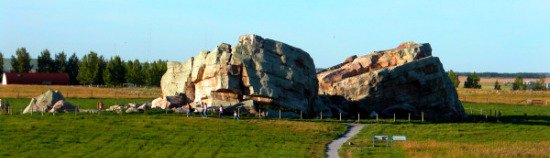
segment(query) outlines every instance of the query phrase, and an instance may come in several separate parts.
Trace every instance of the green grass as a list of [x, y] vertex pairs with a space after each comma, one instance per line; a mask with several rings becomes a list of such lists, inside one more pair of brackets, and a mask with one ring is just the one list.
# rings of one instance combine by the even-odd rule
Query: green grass
[[[464, 103], [464, 107], [468, 108], [483, 109], [485, 114], [490, 110], [501, 111], [502, 116], [499, 121], [494, 120], [484, 121], [485, 116], [480, 116], [479, 111], [475, 111], [470, 117], [477, 117], [476, 123], [453, 123], [427, 124], [415, 123], [385, 124], [369, 124], [355, 137], [350, 140], [354, 145], [345, 145], [340, 151], [340, 155], [344, 157], [547, 157], [550, 153], [550, 106], [542, 106], [508, 105], [491, 104]], [[372, 137], [374, 134], [397, 135], [407, 135], [408, 141], [404, 143], [399, 143], [392, 147], [385, 147], [382, 142], [376, 147], [372, 147]], [[527, 117], [523, 115], [527, 113]]]
[[222, 119], [190, 117], [174, 114], [129, 114], [119, 115], [111, 113], [104, 113], [100, 115], [92, 114], [80, 114], [76, 117], [72, 114], [63, 114], [42, 116], [38, 115], [0, 115], [0, 157], [324, 157], [324, 145], [339, 135], [346, 129], [345, 125], [337, 123], [304, 122], [281, 120], [240, 120]]
[[[107, 108], [112, 105], [119, 104], [136, 103], [149, 102], [150, 102], [154, 99], [142, 98], [131, 99], [121, 98], [107, 98], [95, 99], [75, 98], [66, 98], [66, 100], [76, 106], [78, 106], [82, 109], [93, 109], [97, 108], [97, 105], [98, 101], [102, 101], [105, 105], [106, 109]], [[29, 98], [2, 98], [3, 102], [4, 101], [8, 100], [9, 101], [12, 108], [14, 108], [14, 113], [20, 113], [21, 109], [24, 109], [29, 104], [31, 99]]]

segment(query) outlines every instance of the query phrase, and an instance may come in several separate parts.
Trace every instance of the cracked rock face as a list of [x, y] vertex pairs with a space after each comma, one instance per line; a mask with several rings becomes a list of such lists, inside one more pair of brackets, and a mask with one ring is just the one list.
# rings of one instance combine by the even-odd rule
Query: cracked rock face
[[284, 43], [254, 35], [244, 35], [239, 37], [239, 43], [233, 47], [228, 44], [223, 43], [211, 51], [204, 51], [193, 57], [182, 62], [168, 62], [168, 68], [161, 81], [161, 86], [164, 97], [184, 94], [186, 102], [204, 102], [214, 106], [225, 106], [234, 105], [243, 101], [252, 100], [270, 108], [292, 111], [309, 111], [318, 92], [318, 85], [314, 63], [309, 54], [302, 50]]
[[346, 59], [343, 63], [327, 69], [318, 73], [317, 76], [319, 83], [319, 93], [320, 97], [331, 98], [324, 102], [327, 106], [331, 107], [333, 112], [338, 111], [354, 114], [359, 113], [369, 114], [373, 112], [379, 113], [383, 116], [393, 116], [394, 112], [397, 116], [406, 117], [410, 112], [413, 117], [419, 117], [423, 111], [426, 119], [434, 120], [441, 119], [454, 119], [467, 117], [458, 98], [456, 91], [442, 65], [439, 59], [431, 56], [432, 52], [430, 44], [418, 44], [411, 42], [406, 42], [393, 49], [381, 51], [376, 51], [361, 57], [353, 56]]
[[23, 112], [23, 113], [46, 112], [72, 112], [78, 109], [70, 103], [66, 101], [64, 97], [60, 91], [56, 90], [48, 90], [48, 91], [36, 97], [31, 99], [31, 101], [28, 106], [27, 106]]

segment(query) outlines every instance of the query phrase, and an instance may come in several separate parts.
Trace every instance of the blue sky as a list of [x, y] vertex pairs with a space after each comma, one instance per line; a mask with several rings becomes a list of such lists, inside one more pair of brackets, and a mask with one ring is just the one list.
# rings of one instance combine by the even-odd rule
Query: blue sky
[[118, 55], [126, 59], [154, 60], [158, 59], [181, 61], [197, 54], [202, 50], [210, 50], [222, 42], [236, 44], [239, 35], [251, 33], [278, 40], [305, 50], [314, 58], [317, 67], [328, 67], [342, 62], [346, 57], [357, 54], [364, 55], [375, 50], [382, 50], [392, 48], [405, 41], [426, 42], [432, 45], [434, 56], [440, 57], [446, 70], [451, 69], [456, 71], [527, 72], [550, 72], [550, 1], [482, 1], [478, 0], [466, 1], [327, 1], [305, 1], [287, 0], [257, 1], [223, 0], [179, 1], [119, 1], [115, 0], [95, 1], [73, 1], [39, 0], [35, 1], [15, 0], [0, 0], [0, 51], [6, 56], [11, 56], [18, 47], [26, 47], [34, 58], [45, 48], [55, 53], [62, 51], [70, 53], [76, 52], [79, 57], [92, 50], [107, 57]]

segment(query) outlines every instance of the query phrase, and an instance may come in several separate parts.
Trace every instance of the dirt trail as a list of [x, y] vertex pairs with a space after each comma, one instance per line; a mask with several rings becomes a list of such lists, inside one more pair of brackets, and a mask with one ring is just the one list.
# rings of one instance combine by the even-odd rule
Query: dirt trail
[[340, 137], [334, 140], [326, 146], [326, 153], [328, 158], [339, 158], [338, 151], [342, 146], [345, 142], [357, 134], [365, 125], [366, 124], [350, 124], [347, 131]]

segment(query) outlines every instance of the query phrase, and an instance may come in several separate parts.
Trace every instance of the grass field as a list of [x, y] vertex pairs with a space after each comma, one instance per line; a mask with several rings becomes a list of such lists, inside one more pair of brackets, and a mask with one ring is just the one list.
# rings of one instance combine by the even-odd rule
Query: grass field
[[70, 114], [61, 114], [54, 116], [4, 115], [0, 117], [0, 157], [324, 157], [324, 145], [344, 132], [346, 126], [338, 123], [327, 123], [303, 122], [279, 120], [239, 120], [191, 117], [173, 114], [151, 114], [119, 115], [106, 113], [101, 115], [87, 114], [81, 114], [77, 116]]
[[498, 91], [490, 89], [470, 89], [458, 88], [457, 92], [461, 101], [466, 102], [490, 103], [513, 104], [527, 104], [527, 100], [539, 100], [538, 105], [550, 105], [550, 91], [518, 91], [504, 90]]
[[[66, 100], [76, 106], [77, 106], [82, 109], [93, 109], [97, 108], [97, 104], [99, 100], [100, 101], [104, 103], [106, 108], [107, 108], [112, 105], [120, 104], [135, 103], [150, 102], [154, 99], [150, 98], [105, 98], [97, 99], [75, 98], [66, 98]], [[29, 98], [1, 98], [5, 101], [9, 101], [14, 113], [20, 113], [22, 108], [23, 110], [30, 103], [31, 99]]]
[[[461, 123], [419, 124], [415, 123], [387, 124], [369, 124], [355, 137], [350, 140], [354, 145], [345, 145], [340, 152], [341, 156], [346, 157], [460, 157], [550, 157], [550, 106], [542, 106], [509, 105], [495, 104], [464, 103], [464, 107], [470, 107], [478, 109], [491, 109], [503, 112], [500, 122], [499, 122]], [[403, 143], [398, 143], [392, 147], [385, 147], [382, 142], [376, 147], [372, 147], [372, 136], [375, 134], [398, 135], [406, 135], [409, 140]], [[479, 111], [474, 111], [473, 117], [477, 117]]]
[[[510, 84], [506, 85], [503, 83], [508, 82], [512, 83], [515, 78], [480, 78], [480, 85], [483, 87], [480, 89], [467, 89], [463, 88], [464, 81], [466, 80], [466, 77], [460, 75], [459, 79], [461, 83], [457, 89], [459, 96], [462, 101], [470, 102], [489, 103], [517, 104], [527, 104], [527, 100], [541, 100], [535, 103], [541, 105], [550, 105], [550, 91], [529, 91], [531, 90], [523, 91], [512, 91], [512, 85]], [[494, 82], [498, 80], [500, 82], [502, 90], [493, 90], [494, 86]], [[536, 78], [527, 78], [523, 81], [536, 81]], [[549, 82], [550, 78], [546, 78], [546, 81]]]
[[[150, 112], [143, 114], [129, 114], [119, 115], [107, 112], [100, 115], [82, 113], [76, 116], [72, 114], [44, 115], [17, 115], [30, 101], [30, 97], [34, 97], [49, 89], [61, 89], [68, 101], [84, 109], [96, 108], [97, 102], [102, 101], [108, 106], [119, 104], [150, 102], [161, 93], [158, 88], [126, 88], [122, 89], [85, 87], [55, 86], [40, 86], [34, 87], [16, 86], [9, 88], [0, 85], [0, 98], [10, 101], [16, 115], [0, 115], [0, 157], [166, 157], [170, 156], [179, 157], [324, 157], [324, 145], [345, 131], [345, 125], [335, 119], [323, 120], [307, 120], [303, 121], [248, 119], [238, 121], [226, 119], [205, 119], [194, 117], [187, 118], [181, 115]], [[497, 91], [485, 89], [468, 89], [458, 88], [458, 92], [466, 111], [470, 116], [466, 123], [421, 123], [417, 118], [411, 123], [405, 120], [399, 120], [395, 123], [389, 118], [383, 118], [378, 122], [372, 119], [360, 121], [368, 124], [352, 141], [353, 145], [345, 145], [340, 154], [345, 157], [530, 157], [549, 157], [550, 151], [550, 106], [517, 105], [528, 99], [550, 100], [550, 92], [516, 91]], [[372, 147], [371, 138], [373, 134], [407, 135], [409, 141], [390, 147]], [[497, 119], [494, 111], [500, 111], [502, 116]], [[130, 97], [122, 100], [118, 97]], [[26, 91], [14, 89], [31, 89]]]
[[[479, 82], [482, 87], [482, 89], [488, 89], [492, 90], [494, 88], [494, 84], [496, 80], [497, 81], [501, 84], [501, 88], [504, 90], [511, 90], [512, 88], [512, 84], [515, 80], [515, 78], [514, 77], [508, 78], [500, 78], [482, 77]], [[459, 87], [463, 87], [466, 80], [467, 76], [459, 76], [459, 79], [460, 83]], [[533, 82], [537, 81], [540, 78], [524, 78], [523, 81], [526, 82], [530, 81]], [[545, 78], [546, 82], [550, 82], [550, 77], [546, 77], [548, 78]], [[505, 85], [505, 84], [507, 82], [511, 84]]]
[[161, 96], [161, 91], [159, 87], [153, 88], [104, 88], [100, 87], [78, 86], [65, 86], [43, 85], [0, 85], [0, 97], [5, 98], [30, 98], [35, 97], [51, 89], [54, 90], [60, 90], [66, 98], [156, 98]]

